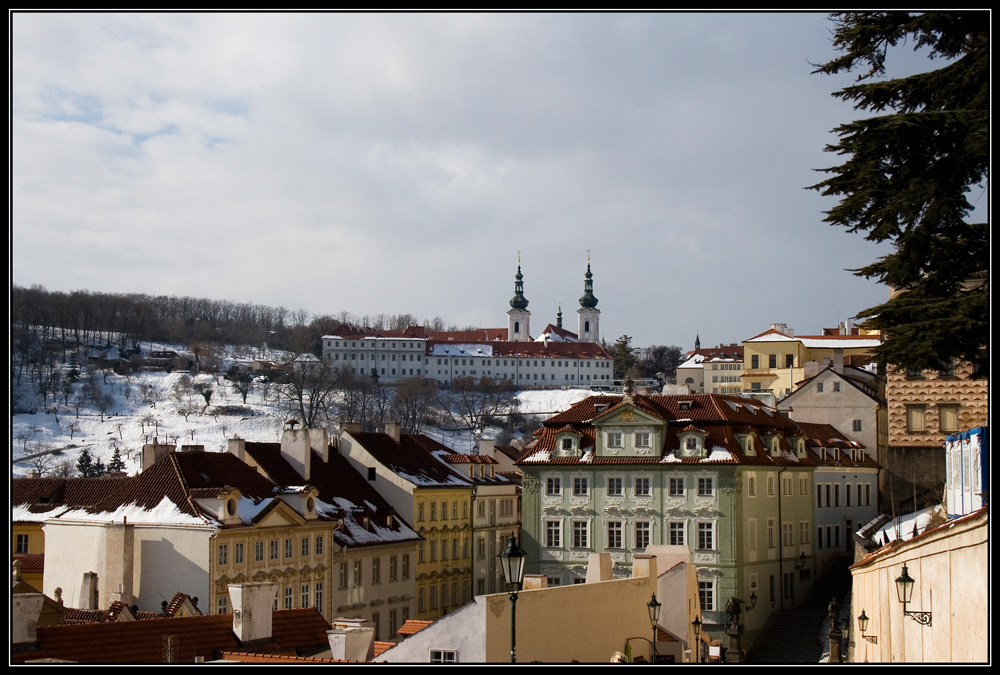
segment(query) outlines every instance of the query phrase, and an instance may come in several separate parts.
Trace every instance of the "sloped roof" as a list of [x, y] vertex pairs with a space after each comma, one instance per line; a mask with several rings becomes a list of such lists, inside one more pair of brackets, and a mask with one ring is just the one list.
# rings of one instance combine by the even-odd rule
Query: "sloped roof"
[[549, 323], [542, 331], [536, 341], [542, 341], [547, 334], [550, 340], [557, 342], [563, 341], [574, 342], [578, 341], [578, 335], [573, 332]]
[[411, 636], [435, 622], [428, 620], [419, 620], [409, 619], [399, 628], [398, 633], [403, 636]]
[[427, 337], [430, 341], [446, 343], [450, 342], [457, 343], [480, 343], [498, 341], [506, 341], [508, 338], [508, 328], [482, 328], [480, 329], [465, 331], [432, 331], [427, 333]]
[[579, 342], [559, 342], [551, 341], [547, 343], [530, 341], [531, 342], [498, 342], [493, 344], [493, 355], [500, 357], [541, 358], [608, 359], [612, 358], [600, 344]]
[[327, 335], [322, 336], [322, 339], [354, 339], [377, 338], [410, 338], [425, 339], [428, 334], [422, 326], [409, 326], [405, 329], [379, 330], [364, 328], [355, 328], [343, 324]]
[[18, 554], [12, 554], [12, 561], [20, 561], [20, 569], [22, 573], [44, 572], [44, 554]]
[[103, 477], [99, 478], [11, 478], [11, 506], [24, 506], [28, 512], [43, 514], [60, 507], [87, 507], [92, 506], [105, 499], [110, 492], [116, 492], [133, 479], [127, 477]]
[[[319, 453], [313, 451], [310, 460], [310, 485], [316, 487], [321, 504], [316, 508], [329, 507], [333, 510], [330, 515], [344, 520], [344, 527], [334, 531], [334, 537], [338, 544], [351, 547], [375, 545], [406, 540], [419, 540], [419, 536], [405, 525], [397, 516], [391, 526], [387, 524], [389, 515], [397, 515], [394, 510], [369, 482], [331, 445], [328, 449], [328, 461], [324, 463]], [[293, 484], [304, 480], [280, 453], [280, 443], [267, 443], [245, 442], [245, 451], [271, 478], [283, 484]], [[377, 526], [364, 527], [362, 519], [366, 517], [378, 519]]]
[[[88, 663], [164, 663], [164, 636], [171, 636], [177, 663], [191, 663], [197, 655], [213, 661], [223, 651], [247, 651], [232, 631], [233, 614], [215, 614], [157, 619], [142, 621], [120, 621], [38, 627], [37, 640], [42, 657], [35, 652], [31, 658], [53, 658]], [[272, 641], [261, 647], [255, 647], [253, 651], [268, 652], [282, 650], [294, 652], [307, 652], [321, 649], [328, 644], [326, 632], [331, 627], [314, 608], [273, 611], [272, 618]], [[13, 653], [12, 662], [23, 662], [18, 653]]]
[[419, 486], [448, 487], [467, 487], [471, 484], [466, 478], [443, 462], [434, 457], [433, 452], [442, 452], [446, 454], [453, 454], [454, 450], [422, 434], [401, 434], [398, 444], [389, 434], [358, 432], [350, 435], [380, 463], [401, 477]]

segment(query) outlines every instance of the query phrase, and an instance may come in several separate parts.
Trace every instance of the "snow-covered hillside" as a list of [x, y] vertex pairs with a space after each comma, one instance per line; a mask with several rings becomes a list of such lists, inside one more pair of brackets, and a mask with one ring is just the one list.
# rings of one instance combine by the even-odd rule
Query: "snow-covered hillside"
[[[251, 441], [266, 442], [280, 440], [284, 419], [277, 389], [273, 384], [268, 391], [252, 390], [244, 403], [240, 393], [220, 375], [154, 372], [137, 373], [127, 376], [96, 373], [92, 381], [109, 400], [104, 416], [89, 397], [77, 410], [73, 402], [80, 394], [88, 378], [86, 374], [74, 385], [74, 393], [65, 399], [60, 392], [53, 404], [51, 393], [44, 406], [36, 384], [23, 377], [20, 385], [11, 384], [20, 409], [36, 412], [13, 414], [11, 427], [12, 455], [15, 459], [50, 449], [72, 446], [61, 454], [34, 461], [47, 463], [47, 472], [55, 471], [60, 463], [71, 462], [75, 468], [80, 449], [87, 447], [92, 456], [107, 464], [117, 447], [130, 474], [135, 474], [141, 466], [141, 447], [154, 438], [179, 445], [203, 445], [207, 451], [225, 451], [227, 439], [236, 435]], [[521, 413], [546, 417], [588, 396], [590, 392], [582, 390], [535, 390], [519, 392]], [[424, 432], [459, 452], [471, 452], [476, 441], [467, 432], [431, 427]], [[209, 405], [195, 392], [181, 397], [174, 393], [179, 383], [188, 376], [193, 384], [212, 388]], [[15, 463], [13, 467], [13, 476], [25, 476], [35, 468], [31, 463]], [[224, 360], [223, 370], [234, 362], [230, 353]], [[156, 345], [157, 349], [184, 350], [170, 345]], [[484, 436], [491, 437], [499, 433], [499, 429], [489, 429]]]

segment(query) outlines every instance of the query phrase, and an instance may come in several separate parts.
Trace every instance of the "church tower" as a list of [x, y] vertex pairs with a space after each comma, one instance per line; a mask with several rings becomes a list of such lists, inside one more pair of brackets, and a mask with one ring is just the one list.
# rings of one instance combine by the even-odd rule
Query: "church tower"
[[594, 296], [591, 268], [588, 254], [588, 263], [585, 278], [585, 287], [584, 294], [580, 299], [580, 308], [578, 312], [578, 341], [586, 343], [599, 343], [599, 320], [600, 310], [596, 309], [599, 300]]
[[527, 309], [528, 302], [523, 293], [523, 278], [519, 263], [515, 280], [515, 295], [510, 301], [511, 310], [508, 311], [508, 341], [517, 342], [525, 342], [530, 341], [530, 313]]

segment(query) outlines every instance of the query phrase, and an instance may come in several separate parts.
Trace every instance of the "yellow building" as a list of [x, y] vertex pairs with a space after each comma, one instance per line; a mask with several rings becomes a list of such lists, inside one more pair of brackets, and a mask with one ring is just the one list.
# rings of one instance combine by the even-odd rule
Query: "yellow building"
[[770, 405], [775, 405], [778, 400], [790, 394], [800, 382], [815, 375], [826, 366], [841, 367], [845, 364], [859, 366], [869, 363], [870, 350], [882, 343], [879, 333], [863, 333], [849, 323], [837, 329], [824, 329], [822, 335], [798, 336], [784, 324], [772, 324], [769, 330], [743, 342], [744, 351], [743, 370], [741, 375], [743, 394], [758, 398]]
[[444, 458], [454, 454], [453, 450], [423, 435], [400, 433], [398, 424], [388, 424], [385, 433], [361, 433], [356, 425], [345, 425], [339, 439], [338, 452], [348, 459], [354, 467], [413, 528], [424, 540], [417, 544], [415, 572], [416, 578], [416, 618], [422, 620], [434, 619], [472, 600], [472, 515], [473, 483], [449, 466]]

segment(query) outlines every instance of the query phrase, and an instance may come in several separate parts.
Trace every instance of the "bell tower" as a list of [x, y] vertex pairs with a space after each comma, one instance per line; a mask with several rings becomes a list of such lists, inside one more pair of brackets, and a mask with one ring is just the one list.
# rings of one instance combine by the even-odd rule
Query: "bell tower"
[[517, 342], [525, 342], [530, 341], [530, 313], [527, 309], [528, 302], [523, 293], [523, 278], [520, 266], [520, 255], [518, 255], [518, 268], [515, 277], [515, 295], [510, 301], [511, 310], [508, 311], [508, 341]]
[[578, 341], [588, 343], [599, 343], [599, 320], [600, 310], [596, 309], [598, 301], [594, 294], [589, 252], [588, 253], [588, 263], [585, 275], [585, 287], [584, 294], [580, 299], [580, 308], [578, 312]]

